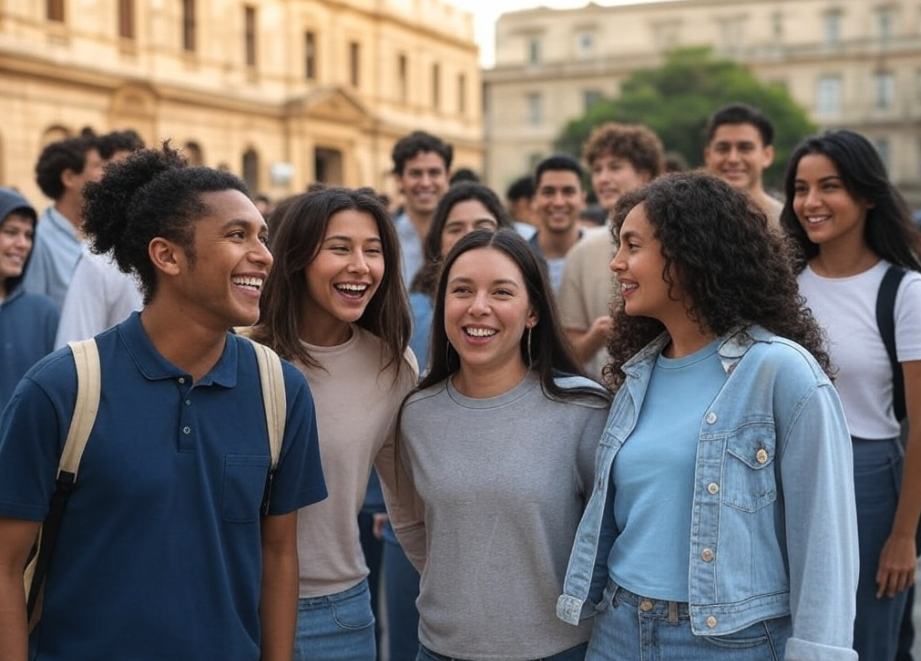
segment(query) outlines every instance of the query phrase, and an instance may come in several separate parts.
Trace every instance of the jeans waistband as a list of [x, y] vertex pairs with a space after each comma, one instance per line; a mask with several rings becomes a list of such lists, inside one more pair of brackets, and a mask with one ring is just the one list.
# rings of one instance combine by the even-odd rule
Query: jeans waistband
[[340, 592], [322, 596], [304, 597], [299, 597], [299, 608], [326, 608], [331, 604], [343, 601], [360, 595], [363, 593], [369, 593], [369, 585], [366, 578], [355, 585]]
[[639, 610], [642, 614], [660, 617], [674, 623], [683, 620], [690, 619], [688, 602], [677, 602], [650, 598], [639, 595], [616, 585], [612, 584], [608, 586], [612, 593], [611, 602], [614, 607], [622, 603], [627, 604]]

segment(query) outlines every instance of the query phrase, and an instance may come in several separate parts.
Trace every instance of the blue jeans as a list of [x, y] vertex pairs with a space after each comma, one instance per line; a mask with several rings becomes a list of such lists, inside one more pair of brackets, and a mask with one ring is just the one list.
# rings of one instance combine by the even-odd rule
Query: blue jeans
[[695, 636], [691, 630], [687, 604], [648, 599], [618, 587], [611, 586], [605, 594], [606, 604], [596, 616], [585, 661], [645, 661], [652, 658], [658, 661], [778, 661], [783, 660], [786, 642], [792, 633], [792, 624], [789, 616], [756, 623], [738, 632], [717, 637]]
[[[577, 646], [563, 651], [559, 653], [537, 659], [529, 659], [524, 661], [583, 661], [585, 658], [587, 644], [582, 644]], [[418, 655], [415, 661], [465, 661], [465, 660], [452, 657], [448, 657], [434, 652], [420, 645]]]
[[351, 588], [337, 594], [299, 599], [293, 661], [376, 661], [375, 622], [371, 608], [368, 583], [363, 580]]
[[416, 606], [416, 600], [419, 594], [419, 574], [409, 561], [400, 545], [384, 536], [383, 566], [385, 601], [387, 614], [389, 661], [413, 661], [416, 657], [419, 647], [418, 634], [419, 616]]
[[893, 597], [876, 598], [876, 574], [882, 549], [892, 530], [902, 480], [903, 454], [901, 446], [897, 440], [864, 440], [853, 437], [855, 494], [856, 498], [860, 564], [854, 632], [854, 647], [860, 658], [876, 661], [894, 661], [898, 645], [898, 636], [908, 594], [906, 590]]

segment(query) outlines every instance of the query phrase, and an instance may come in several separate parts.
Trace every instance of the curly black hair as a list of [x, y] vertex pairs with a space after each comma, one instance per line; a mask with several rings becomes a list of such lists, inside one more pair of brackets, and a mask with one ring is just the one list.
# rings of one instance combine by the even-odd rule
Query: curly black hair
[[[614, 212], [612, 233], [616, 240], [627, 214], [642, 203], [646, 217], [653, 228], [665, 262], [663, 278], [672, 287], [679, 284], [685, 299], [688, 316], [703, 330], [720, 337], [737, 328], [757, 324], [777, 335], [793, 340], [811, 352], [825, 371], [830, 373], [830, 361], [824, 345], [823, 333], [800, 293], [791, 257], [792, 249], [785, 237], [770, 228], [765, 214], [748, 196], [717, 177], [699, 171], [666, 175], [620, 199]], [[624, 381], [623, 365], [666, 328], [656, 319], [627, 316], [622, 299], [613, 313], [614, 330], [608, 344], [611, 361], [604, 369], [604, 376], [609, 386], [616, 390]]]
[[134, 152], [123, 162], [110, 165], [100, 181], [87, 184], [84, 190], [83, 229], [90, 239], [93, 252], [100, 254], [113, 252], [116, 264], [122, 272], [135, 274], [139, 279], [145, 305], [156, 295], [157, 280], [156, 271], [148, 255], [148, 246], [154, 238], [161, 237], [176, 243], [184, 250], [191, 262], [195, 259], [193, 222], [209, 213], [210, 209], [201, 197], [202, 193], [235, 190], [248, 194], [245, 184], [236, 176], [226, 171], [203, 167], [190, 167], [180, 152], [170, 147], [167, 140], [160, 150], [142, 149]]
[[422, 153], [432, 152], [437, 154], [443, 159], [445, 170], [450, 170], [453, 158], [453, 146], [433, 135], [423, 131], [417, 130], [399, 140], [394, 146], [391, 154], [394, 174], [402, 175], [407, 162]]
[[59, 200], [64, 193], [64, 186], [61, 177], [65, 170], [70, 170], [76, 174], [82, 173], [86, 163], [86, 153], [93, 149], [97, 149], [97, 138], [92, 132], [86, 131], [79, 136], [66, 138], [50, 143], [44, 147], [35, 166], [36, 182], [43, 194], [53, 200]]

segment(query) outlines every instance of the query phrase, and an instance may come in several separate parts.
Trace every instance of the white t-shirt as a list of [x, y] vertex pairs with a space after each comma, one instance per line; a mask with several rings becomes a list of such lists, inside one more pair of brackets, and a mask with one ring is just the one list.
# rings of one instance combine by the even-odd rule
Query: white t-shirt
[[[799, 276], [800, 290], [827, 336], [828, 350], [836, 370], [835, 383], [842, 402], [851, 434], [863, 439], [884, 439], [898, 437], [900, 430], [892, 409], [892, 372], [888, 356], [876, 322], [876, 303], [879, 287], [890, 264], [883, 259], [869, 270], [854, 276], [839, 278], [820, 277], [808, 266]], [[898, 362], [921, 360], [921, 274], [909, 271], [900, 283], [895, 302], [895, 329]]]

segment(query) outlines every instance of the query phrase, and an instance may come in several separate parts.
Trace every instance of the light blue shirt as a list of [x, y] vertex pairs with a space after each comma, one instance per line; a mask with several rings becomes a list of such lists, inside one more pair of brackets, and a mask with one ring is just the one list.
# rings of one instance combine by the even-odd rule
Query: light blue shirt
[[394, 224], [400, 243], [403, 281], [404, 287], [408, 290], [414, 277], [423, 264], [424, 260], [422, 241], [416, 228], [405, 212], [394, 218]]
[[687, 356], [671, 360], [660, 354], [657, 358], [637, 424], [615, 459], [611, 473], [612, 487], [615, 491], [614, 514], [618, 534], [608, 559], [609, 574], [615, 583], [637, 594], [657, 599], [688, 602], [688, 575], [695, 465], [701, 418], [727, 378], [717, 353], [718, 340]]
[[59, 310], [61, 309], [83, 246], [72, 223], [53, 207], [49, 206], [42, 214], [36, 226], [34, 242], [31, 257], [22, 284], [25, 290], [34, 293], [47, 295], [55, 302]]
[[[699, 421], [691, 517], [688, 579], [690, 623], [695, 636], [721, 636], [765, 620], [790, 615], [794, 631], [785, 648], [785, 660], [857, 661], [857, 654], [851, 649], [859, 564], [851, 440], [837, 391], [811, 355], [800, 346], [754, 325], [725, 336], [718, 352], [727, 380]], [[637, 425], [656, 359], [669, 337], [663, 334], [624, 365], [626, 380], [617, 393], [596, 455], [595, 486], [578, 529], [557, 611], [558, 617], [573, 624], [602, 607], [608, 579], [607, 559], [618, 534], [614, 518], [610, 471], [616, 456]]]

